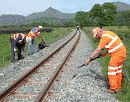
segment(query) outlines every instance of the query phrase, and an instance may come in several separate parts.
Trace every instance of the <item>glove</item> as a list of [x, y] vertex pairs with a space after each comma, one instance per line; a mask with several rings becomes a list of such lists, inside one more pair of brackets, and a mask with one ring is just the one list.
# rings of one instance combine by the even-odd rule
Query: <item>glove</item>
[[91, 56], [89, 59], [86, 59], [88, 60], [83, 63], [86, 65], [87, 65], [92, 61]]
[[16, 51], [16, 48], [14, 48], [14, 51]]
[[43, 40], [42, 43], [46, 45], [46, 44]]

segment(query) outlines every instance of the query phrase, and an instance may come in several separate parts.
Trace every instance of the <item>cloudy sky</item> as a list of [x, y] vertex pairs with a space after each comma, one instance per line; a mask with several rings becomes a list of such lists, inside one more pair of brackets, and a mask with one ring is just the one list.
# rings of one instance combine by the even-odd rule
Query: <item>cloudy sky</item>
[[74, 13], [78, 11], [89, 11], [93, 6], [94, 5], [98, 3], [103, 4], [105, 2], [116, 2], [118, 1], [126, 3], [130, 5], [130, 0], [0, 0], [0, 15], [5, 14], [15, 14], [27, 16], [28, 15], [35, 12], [40, 12], [44, 11], [48, 8], [51, 7], [65, 13]]

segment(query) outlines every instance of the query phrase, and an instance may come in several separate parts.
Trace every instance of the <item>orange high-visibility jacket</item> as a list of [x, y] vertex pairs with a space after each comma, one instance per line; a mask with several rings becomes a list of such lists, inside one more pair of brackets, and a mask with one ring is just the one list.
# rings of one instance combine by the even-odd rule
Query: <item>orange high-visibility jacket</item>
[[34, 32], [30, 31], [28, 35], [28, 37], [31, 37], [29, 38], [34, 39], [35, 37], [36, 36], [40, 34], [40, 32]]
[[100, 40], [100, 42], [98, 46], [98, 48], [105, 48], [107, 51], [108, 49], [108, 51], [111, 57], [114, 53], [121, 52], [119, 51], [124, 50], [125, 52], [126, 49], [119, 37], [114, 33], [110, 31], [103, 31], [103, 34]]
[[16, 39], [18, 36], [20, 34], [22, 35], [22, 40], [26, 35], [21, 33], [17, 33], [18, 34], [13, 34], [11, 37], [11, 39], [17, 40]]

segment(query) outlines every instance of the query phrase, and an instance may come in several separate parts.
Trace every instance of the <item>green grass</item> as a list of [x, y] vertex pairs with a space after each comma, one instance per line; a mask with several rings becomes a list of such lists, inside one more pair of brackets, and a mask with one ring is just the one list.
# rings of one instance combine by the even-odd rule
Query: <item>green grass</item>
[[[0, 37], [0, 67], [3, 67], [7, 65], [11, 62], [11, 45], [9, 39], [10, 34], [1, 34]], [[54, 31], [52, 32], [47, 32], [49, 33], [45, 32], [41, 32], [41, 34], [43, 38], [46, 42], [48, 45], [55, 42], [60, 39], [64, 36], [68, 35], [69, 33], [69, 32], [73, 31], [69, 28], [54, 28]], [[41, 41], [39, 38], [40, 37], [36, 37], [35, 39], [36, 43], [37, 46]], [[27, 44], [26, 42], [25, 52], [28, 57], [28, 53]], [[16, 57], [17, 59], [17, 54]]]
[[[53, 32], [47, 32], [49, 33], [45, 32], [42, 32], [41, 34], [43, 38], [47, 43], [48, 44], [54, 43], [56, 41], [60, 39], [64, 36], [69, 34], [69, 32], [73, 31], [69, 28], [65, 29], [67, 28], [63, 29], [65, 28], [55, 28]], [[42, 41], [38, 38], [40, 37], [36, 37], [36, 39], [35, 39], [38, 45], [39, 41], [40, 42]]]
[[[122, 83], [122, 87], [119, 91], [118, 94], [115, 95], [116, 98], [122, 102], [130, 102], [130, 81], [129, 83], [130, 79], [130, 62], [129, 64], [130, 58], [130, 29], [126, 28], [128, 27], [123, 26], [121, 27], [115, 26], [107, 27], [109, 26], [102, 28], [105, 30], [110, 30], [116, 33], [121, 38], [123, 38], [123, 42], [126, 47], [127, 51], [127, 56], [124, 62], [123, 63], [123, 71], [124, 77]], [[99, 42], [97, 39], [93, 39], [92, 36], [91, 30], [95, 27], [86, 27], [82, 29], [87, 35], [89, 38], [94, 49], [96, 48]], [[107, 69], [109, 61], [109, 57], [108, 55], [105, 57], [97, 60], [101, 63], [102, 67], [102, 72], [104, 73], [104, 77], [108, 78], [107, 77]]]
[[11, 56], [11, 52], [10, 54], [11, 50], [9, 38], [9, 34], [3, 34], [5, 35], [1, 34], [0, 37], [0, 67], [5, 65], [9, 63], [10, 63]]

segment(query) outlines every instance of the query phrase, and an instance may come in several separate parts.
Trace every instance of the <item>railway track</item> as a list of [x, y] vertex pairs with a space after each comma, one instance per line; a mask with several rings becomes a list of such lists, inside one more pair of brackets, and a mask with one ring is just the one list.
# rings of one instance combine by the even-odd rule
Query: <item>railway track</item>
[[[76, 31], [76, 33], [67, 41], [61, 46], [57, 49], [51, 54], [48, 56], [42, 61], [37, 65], [34, 67], [29, 71], [23, 75], [20, 79], [13, 83], [10, 87], [0, 94], [0, 102], [8, 102], [19, 101], [36, 102], [43, 102], [43, 101], [45, 97], [48, 93], [48, 91], [50, 88], [53, 82], [57, 77], [61, 70], [64, 65], [69, 57], [72, 51], [73, 51], [77, 44], [80, 38], [80, 31]], [[58, 58], [58, 63], [57, 61]]]

